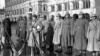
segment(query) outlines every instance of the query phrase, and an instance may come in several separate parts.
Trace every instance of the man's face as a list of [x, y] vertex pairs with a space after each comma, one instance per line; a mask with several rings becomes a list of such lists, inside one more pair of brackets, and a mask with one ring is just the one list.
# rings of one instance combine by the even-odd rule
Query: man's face
[[79, 18], [82, 18], [83, 16], [84, 15], [79, 15]]
[[95, 18], [96, 17], [91, 17], [91, 20], [94, 20]]
[[60, 19], [60, 17], [58, 16], [56, 16], [56, 19]]
[[70, 15], [66, 15], [66, 18], [70, 17], [68, 16]]
[[36, 18], [33, 17], [32, 20], [34, 21]]

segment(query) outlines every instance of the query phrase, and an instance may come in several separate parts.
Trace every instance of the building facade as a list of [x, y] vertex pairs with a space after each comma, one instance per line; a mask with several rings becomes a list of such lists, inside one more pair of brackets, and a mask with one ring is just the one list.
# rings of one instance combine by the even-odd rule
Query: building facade
[[27, 11], [28, 13], [29, 3], [31, 1], [27, 0], [5, 0], [5, 9], [7, 14], [9, 14], [9, 18], [10, 16], [11, 21], [14, 21], [18, 20], [19, 15], [20, 16], [24, 16], [26, 13]]
[[[83, 13], [88, 13], [89, 15], [91, 15], [91, 13], [96, 13], [96, 8], [95, 8], [95, 5], [96, 4], [95, 1], [97, 1], [97, 0], [53, 0], [53, 1], [51, 1], [48, 3], [49, 8], [48, 9], [49, 9], [49, 13], [50, 15], [56, 15], [57, 13], [60, 13], [61, 15], [64, 16], [67, 10], [71, 14], [72, 17], [74, 14], [79, 14], [82, 11]], [[98, 1], [99, 1], [99, 0]]]
[[48, 0], [33, 0], [31, 1], [32, 5], [32, 10], [33, 8], [32, 13], [35, 14], [42, 16], [46, 16], [47, 18], [48, 14], [47, 5]]
[[[9, 14], [9, 16], [12, 22], [13, 21], [17, 21], [20, 15], [21, 16], [27, 16], [31, 7], [32, 10], [32, 14], [38, 14], [36, 15], [41, 14], [43, 14], [42, 8], [43, 9], [42, 7], [44, 6], [43, 3], [44, 3], [48, 0], [5, 0], [5, 4], [6, 14]], [[44, 14], [45, 14], [45, 13], [44, 12]]]
[[29, 8], [32, 8], [32, 14], [35, 14], [45, 16], [47, 17], [51, 15], [55, 15], [54, 16], [58, 13], [60, 13], [63, 17], [65, 14], [67, 10], [70, 14], [72, 16], [75, 14], [80, 14], [78, 13], [82, 12], [91, 16], [91, 14], [98, 14], [96, 15], [100, 16], [100, 9], [99, 11], [100, 7], [100, 2], [99, 4], [100, 0], [5, 0], [5, 5], [6, 3], [5, 8], [8, 15], [9, 13], [9, 17], [13, 18], [11, 20], [15, 21], [19, 19], [16, 19], [20, 16], [27, 15], [29, 11]]
[[5, 9], [0, 9], [0, 23], [5, 17]]

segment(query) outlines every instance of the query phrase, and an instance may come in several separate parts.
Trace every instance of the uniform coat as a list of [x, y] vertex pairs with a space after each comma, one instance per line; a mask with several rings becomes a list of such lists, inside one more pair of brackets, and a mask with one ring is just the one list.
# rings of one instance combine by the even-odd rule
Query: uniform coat
[[49, 23], [48, 21], [48, 26], [46, 36], [46, 44], [48, 45], [52, 45], [53, 38], [54, 32], [54, 26], [53, 28], [54, 23], [55, 22], [51, 21]]
[[77, 19], [76, 23], [75, 21], [74, 32], [74, 37], [75, 41], [74, 44], [74, 48], [78, 50], [86, 50], [87, 46], [87, 44], [86, 33], [85, 35], [87, 28], [87, 24], [86, 24], [84, 19]]
[[87, 33], [88, 43], [87, 50], [90, 51], [99, 51], [100, 50], [99, 47], [100, 49], [99, 44], [100, 42], [98, 42], [100, 32], [99, 27], [100, 22], [96, 19], [96, 20], [90, 22], [89, 25]]
[[60, 40], [61, 34], [61, 22], [62, 20], [57, 19], [55, 24], [54, 31], [53, 42], [55, 45], [59, 45], [60, 43], [61, 38]]
[[11, 33], [11, 24], [10, 19], [6, 18], [3, 22], [3, 29], [4, 27], [3, 31], [3, 35], [5, 38], [5, 45], [3, 45], [7, 48], [10, 47], [10, 43], [9, 42], [12, 34]]
[[32, 26], [30, 32], [28, 42], [28, 46], [33, 47], [35, 47], [36, 42], [35, 44], [35, 42], [36, 40], [39, 45], [39, 37], [36, 27], [36, 22], [32, 22]]
[[71, 41], [71, 46], [75, 45], [74, 44], [74, 38], [73, 33], [75, 22], [76, 20], [75, 19], [71, 19], [70, 22], [71, 29], [70, 29]]
[[25, 20], [22, 20], [19, 22], [20, 26], [19, 24], [20, 30], [20, 37], [19, 35], [20, 39], [25, 39], [26, 37], [26, 31], [27, 25], [26, 27], [27, 23]]
[[[42, 39], [43, 39], [42, 35], [42, 31], [44, 27], [42, 23], [42, 20], [38, 20], [35, 25], [37, 27], [38, 33], [37, 33], [39, 37], [39, 40], [38, 40], [41, 47], [42, 43]], [[37, 37], [36, 36], [36, 38], [37, 38]]]
[[66, 19], [62, 21], [62, 25], [60, 26], [62, 26], [61, 35], [61, 45], [64, 50], [69, 46], [71, 45], [70, 32], [70, 19]]
[[42, 21], [42, 23], [44, 27], [42, 31], [42, 41], [45, 42], [46, 40], [46, 35], [48, 27], [48, 22], [49, 21], [46, 20]]
[[71, 19], [70, 22], [71, 29], [70, 32], [72, 36], [73, 34], [73, 33], [75, 22], [76, 20], [75, 19]]

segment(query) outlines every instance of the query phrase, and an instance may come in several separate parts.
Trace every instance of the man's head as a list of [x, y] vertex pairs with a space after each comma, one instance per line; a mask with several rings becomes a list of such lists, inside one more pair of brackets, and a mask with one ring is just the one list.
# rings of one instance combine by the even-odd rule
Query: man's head
[[69, 18], [70, 16], [69, 12], [67, 12], [66, 11], [65, 18]]
[[79, 18], [83, 18], [83, 12], [80, 12], [79, 14]]
[[57, 19], [61, 19], [61, 15], [58, 13], [56, 16]]
[[50, 18], [51, 21], [54, 21], [54, 15], [51, 15]]
[[36, 20], [37, 19], [37, 15], [34, 14], [32, 20]]
[[47, 20], [47, 18], [45, 14], [44, 16], [44, 20]]
[[97, 19], [97, 15], [95, 14], [94, 13], [91, 17], [92, 21], [94, 19]]

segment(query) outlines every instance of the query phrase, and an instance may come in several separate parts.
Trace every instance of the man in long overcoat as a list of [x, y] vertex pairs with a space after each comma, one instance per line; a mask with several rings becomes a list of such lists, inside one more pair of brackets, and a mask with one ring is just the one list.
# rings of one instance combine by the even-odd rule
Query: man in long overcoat
[[74, 14], [70, 21], [71, 31], [70, 29], [71, 39], [71, 45], [72, 47], [74, 43], [74, 39], [73, 32], [75, 23], [78, 18], [78, 15], [76, 14]]
[[79, 16], [79, 20], [78, 18], [76, 22], [75, 21], [74, 32], [74, 38], [75, 40], [74, 45], [74, 49], [78, 50], [79, 52], [80, 50], [80, 54], [79, 54], [80, 56], [82, 52], [83, 53], [82, 51], [85, 51], [87, 47], [87, 41], [86, 36], [87, 26], [85, 22], [87, 20], [84, 20], [83, 15], [83, 14], [84, 13], [80, 12]]
[[5, 18], [7, 19], [4, 19], [3, 24], [3, 35], [5, 38], [4, 42], [5, 41], [4, 45], [3, 43], [4, 48], [2, 52], [4, 53], [2, 53], [3, 55], [1, 56], [10, 56], [10, 51], [12, 51], [10, 43], [11, 39], [11, 34], [12, 36], [11, 31], [11, 23], [9, 18]]
[[53, 49], [53, 45], [52, 41], [53, 41], [54, 29], [55, 21], [54, 23], [54, 18], [55, 17], [51, 16], [48, 21], [46, 34], [46, 46], [47, 50], [51, 51], [52, 53]]
[[66, 12], [64, 20], [63, 20], [61, 25], [62, 29], [61, 30], [61, 44], [63, 53], [66, 53], [68, 51], [68, 47], [69, 47], [71, 43], [69, 42], [71, 42], [70, 38], [71, 40], [70, 35], [70, 14], [67, 12]]
[[26, 30], [27, 26], [26, 28], [27, 22], [25, 17], [22, 17], [19, 23], [20, 31], [20, 37], [19, 35], [20, 40], [24, 40], [26, 37]]
[[[18, 30], [17, 28], [18, 34], [18, 40], [17, 38], [18, 41], [16, 45], [17, 52], [18, 51], [19, 51], [25, 43], [25, 46], [26, 44], [25, 40], [26, 42], [26, 39], [27, 31], [26, 33], [27, 23], [27, 19], [24, 15], [24, 17], [20, 17], [20, 20], [18, 22]], [[20, 56], [27, 54], [26, 53], [26, 46], [24, 47], [24, 51], [22, 52]]]
[[42, 47], [44, 47], [46, 42], [45, 43], [46, 39], [46, 36], [48, 24], [47, 18], [44, 16], [42, 20], [43, 27], [42, 34], [42, 40], [43, 44], [42, 42]]

